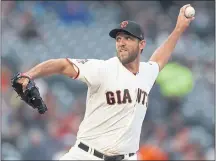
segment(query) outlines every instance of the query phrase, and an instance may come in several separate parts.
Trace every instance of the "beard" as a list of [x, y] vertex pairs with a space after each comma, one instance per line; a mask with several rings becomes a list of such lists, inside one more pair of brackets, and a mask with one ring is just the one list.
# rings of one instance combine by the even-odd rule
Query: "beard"
[[134, 61], [134, 59], [135, 61], [139, 53], [139, 49], [137, 49], [131, 52], [127, 51], [129, 50], [123, 52], [127, 52], [127, 54], [125, 53], [122, 54], [120, 51], [117, 51], [117, 56], [120, 61], [123, 65], [128, 64]]

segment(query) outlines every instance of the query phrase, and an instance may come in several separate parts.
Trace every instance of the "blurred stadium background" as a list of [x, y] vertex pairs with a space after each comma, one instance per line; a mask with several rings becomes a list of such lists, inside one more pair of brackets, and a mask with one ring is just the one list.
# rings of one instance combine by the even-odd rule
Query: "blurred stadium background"
[[180, 39], [170, 62], [160, 74], [150, 94], [148, 111], [143, 126], [139, 155], [139, 160], [170, 160], [174, 159], [181, 160], [214, 160], [214, 98], [214, 72], [215, 26], [215, 6], [214, 1], [109, 1], [63, 1], [40, 1], [36, 2], [24, 1], [3, 1], [1, 18], [2, 22], [1, 79], [2, 111], [2, 136], [1, 140], [2, 150], [2, 159], [36, 160], [57, 159], [74, 144], [78, 127], [83, 117], [85, 109], [86, 85], [62, 76], [55, 76], [35, 80], [49, 109], [46, 115], [41, 116], [17, 98], [10, 86], [10, 79], [14, 73], [27, 70], [38, 63], [53, 58], [67, 57], [74, 58], [87, 58], [106, 59], [115, 55], [115, 41], [108, 36], [108, 32], [118, 23], [128, 19], [136, 21], [141, 24], [145, 32], [147, 44], [141, 59], [146, 62], [157, 47], [164, 41], [175, 26], [178, 13], [181, 6], [188, 3], [196, 8], [196, 18], [188, 29]]

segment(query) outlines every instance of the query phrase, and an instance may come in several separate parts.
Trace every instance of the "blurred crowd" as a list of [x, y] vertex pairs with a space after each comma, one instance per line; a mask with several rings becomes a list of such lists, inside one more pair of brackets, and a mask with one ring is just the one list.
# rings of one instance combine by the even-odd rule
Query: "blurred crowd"
[[[61, 57], [106, 59], [115, 55], [115, 41], [109, 37], [108, 32], [117, 24], [124, 20], [131, 19], [141, 24], [145, 33], [147, 44], [142, 55], [142, 60], [146, 62], [156, 48], [164, 41], [175, 26], [180, 7], [184, 5], [184, 1], [82, 1], [3, 1], [1, 18], [2, 22], [1, 81], [2, 111], [2, 159], [35, 160], [57, 159], [63, 154], [74, 144], [79, 125], [83, 118], [85, 110], [86, 85], [77, 81], [57, 75], [50, 77], [37, 79], [36, 83], [49, 109], [46, 115], [39, 115], [36, 110], [32, 109], [17, 97], [10, 85], [10, 79], [16, 72], [25, 71], [39, 63], [48, 59]], [[196, 8], [196, 18], [180, 39], [168, 66], [162, 71], [153, 87], [149, 97], [149, 104], [145, 119], [143, 123], [140, 147], [138, 154], [140, 160], [214, 160], [214, 113], [214, 73], [214, 56], [215, 34], [214, 1], [186, 1]]]

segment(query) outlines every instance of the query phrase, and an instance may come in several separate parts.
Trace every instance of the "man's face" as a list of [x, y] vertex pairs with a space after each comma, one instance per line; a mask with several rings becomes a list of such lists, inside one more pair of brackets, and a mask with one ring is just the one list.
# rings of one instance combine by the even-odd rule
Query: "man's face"
[[137, 57], [139, 53], [140, 55], [140, 50], [145, 46], [141, 45], [143, 44], [143, 41], [140, 41], [136, 38], [123, 32], [121, 32], [117, 34], [116, 39], [116, 44], [117, 56], [122, 63], [123, 64], [127, 64], [134, 61]]

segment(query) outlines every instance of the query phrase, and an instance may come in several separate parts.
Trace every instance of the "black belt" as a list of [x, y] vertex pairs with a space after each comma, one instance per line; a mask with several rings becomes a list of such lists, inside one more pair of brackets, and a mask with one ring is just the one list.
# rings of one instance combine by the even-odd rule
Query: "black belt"
[[[93, 153], [93, 155], [97, 157], [105, 160], [106, 161], [120, 161], [124, 159], [125, 157], [125, 155], [121, 155], [109, 156], [105, 155], [102, 153], [96, 150], [94, 150]], [[78, 147], [87, 152], [88, 152], [90, 147], [86, 145], [81, 142], [78, 144]], [[129, 157], [134, 155], [136, 153], [129, 153]]]

